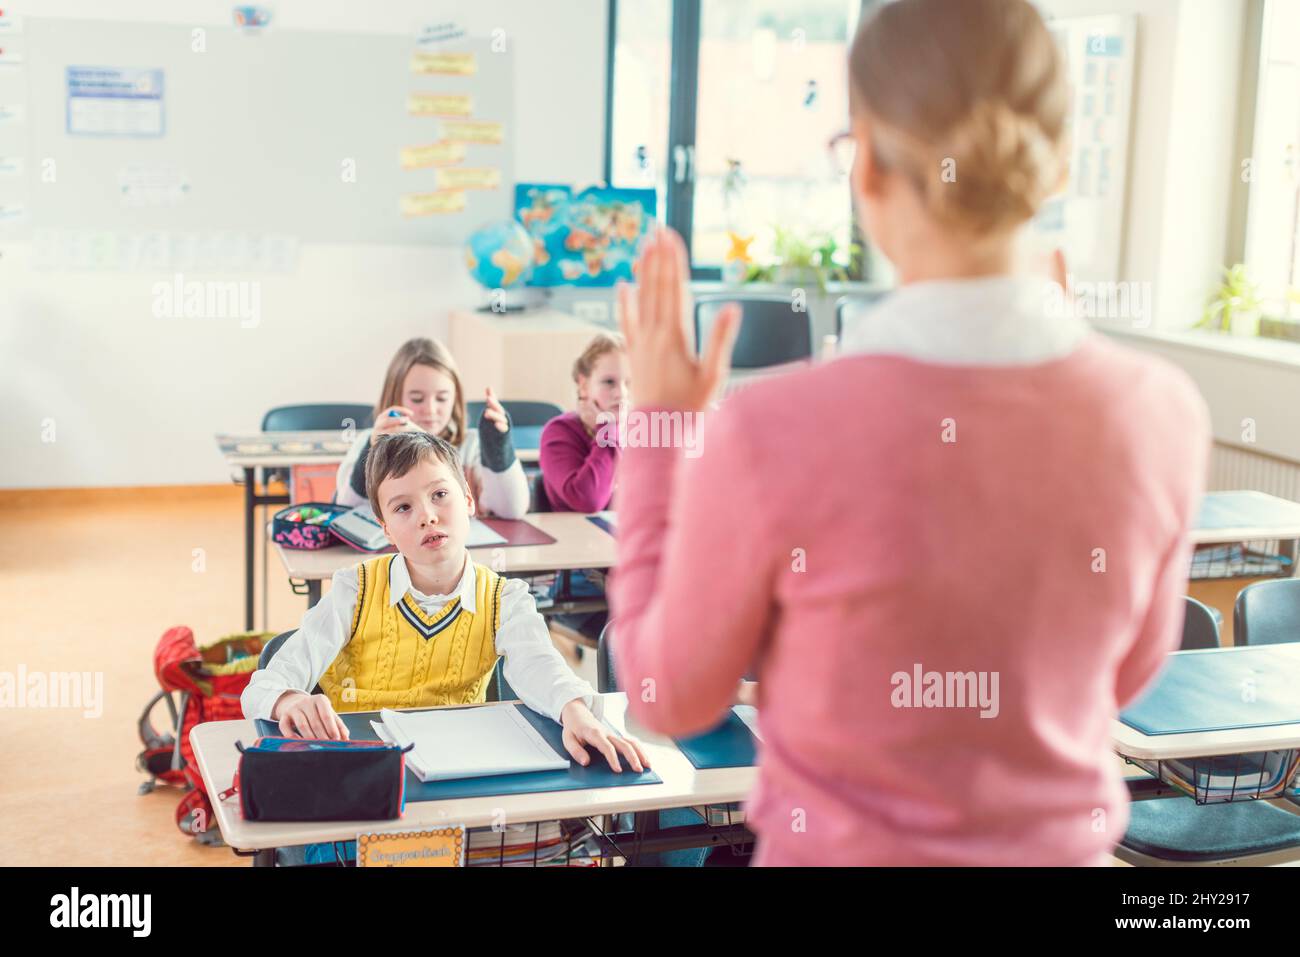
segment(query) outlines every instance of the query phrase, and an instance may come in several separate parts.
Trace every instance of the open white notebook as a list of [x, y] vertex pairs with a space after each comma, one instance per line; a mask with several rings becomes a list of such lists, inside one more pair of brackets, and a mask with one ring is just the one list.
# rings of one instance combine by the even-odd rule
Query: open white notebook
[[569, 768], [569, 758], [558, 754], [515, 707], [505, 705], [416, 712], [401, 712], [385, 709], [380, 711], [381, 722], [372, 722], [372, 726], [382, 740], [405, 747], [410, 743], [415, 746], [407, 755], [407, 764], [421, 781], [449, 780]]

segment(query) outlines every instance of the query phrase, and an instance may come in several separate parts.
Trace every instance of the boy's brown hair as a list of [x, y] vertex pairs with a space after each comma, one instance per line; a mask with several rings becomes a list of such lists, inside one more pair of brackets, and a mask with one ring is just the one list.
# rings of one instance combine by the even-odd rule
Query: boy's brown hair
[[387, 478], [404, 476], [420, 462], [433, 461], [440, 462], [447, 466], [463, 491], [468, 492], [468, 486], [457, 450], [445, 440], [421, 431], [402, 431], [380, 437], [369, 451], [366, 464], [366, 484], [369, 503], [375, 516], [382, 520], [379, 493], [380, 484]]

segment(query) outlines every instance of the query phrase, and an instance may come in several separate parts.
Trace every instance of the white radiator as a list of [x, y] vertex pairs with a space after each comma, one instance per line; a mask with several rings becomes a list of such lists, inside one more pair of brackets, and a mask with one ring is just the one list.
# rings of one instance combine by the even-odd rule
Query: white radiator
[[1207, 490], [1214, 491], [1237, 490], [1256, 490], [1294, 501], [1300, 501], [1300, 464], [1247, 449], [1216, 442], [1211, 453]]

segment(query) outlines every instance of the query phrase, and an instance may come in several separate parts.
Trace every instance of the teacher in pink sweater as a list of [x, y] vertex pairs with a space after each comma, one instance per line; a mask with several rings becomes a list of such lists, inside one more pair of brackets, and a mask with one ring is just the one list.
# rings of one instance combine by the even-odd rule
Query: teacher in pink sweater
[[[1188, 378], [1168, 365], [1114, 345], [1076, 318], [1061, 287], [1020, 269], [1014, 250], [1024, 225], [1065, 177], [1066, 74], [1040, 15], [1024, 0], [901, 0], [883, 7], [856, 37], [849, 56], [854, 162], [850, 181], [862, 223], [896, 267], [901, 288], [846, 335], [841, 356], [820, 366], [752, 385], [703, 418], [694, 450], [629, 443], [620, 462], [618, 575], [612, 579], [615, 665], [635, 719], [656, 731], [681, 736], [710, 728], [733, 702], [739, 678], [756, 663], [759, 679], [760, 773], [746, 812], [758, 839], [756, 863], [788, 865], [1079, 865], [1104, 863], [1127, 826], [1127, 796], [1108, 737], [1114, 715], [1148, 684], [1179, 639], [1192, 518], [1201, 493], [1208, 451], [1208, 412]], [[634, 291], [620, 288], [620, 305], [637, 401], [632, 416], [666, 412], [700, 415], [726, 375], [740, 311], [724, 311], [700, 360], [691, 353], [686, 253], [678, 236], [666, 230], [646, 246]]]

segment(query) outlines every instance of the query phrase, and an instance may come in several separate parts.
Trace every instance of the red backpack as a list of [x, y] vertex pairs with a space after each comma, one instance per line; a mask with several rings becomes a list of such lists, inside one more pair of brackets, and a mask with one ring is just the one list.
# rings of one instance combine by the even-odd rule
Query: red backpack
[[[151, 777], [140, 786], [140, 793], [149, 793], [159, 784], [179, 786], [187, 790], [177, 807], [174, 818], [181, 831], [211, 845], [220, 843], [219, 832], [212, 830], [213, 809], [194, 761], [189, 739], [190, 730], [200, 722], [243, 719], [239, 697], [256, 669], [263, 645], [274, 635], [268, 631], [233, 634], [201, 648], [196, 643], [191, 628], [177, 625], [164, 633], [154, 652], [154, 672], [162, 689], [145, 707], [137, 728], [145, 749], [136, 757], [137, 768]], [[162, 733], [155, 729], [151, 716], [158, 702], [166, 700], [172, 726]], [[179, 693], [179, 703], [172, 697]]]

